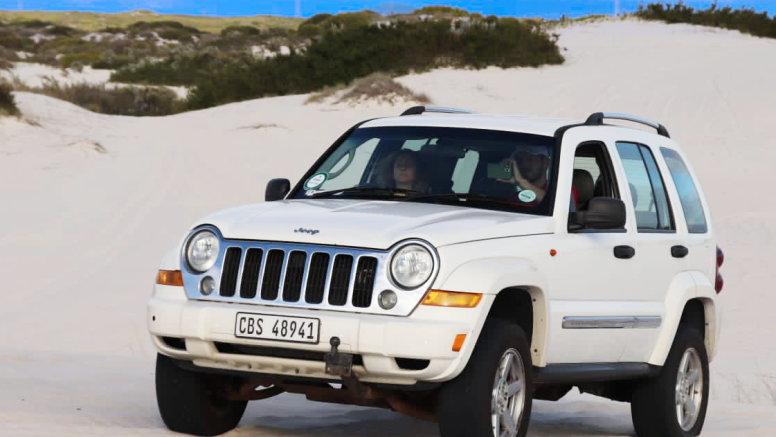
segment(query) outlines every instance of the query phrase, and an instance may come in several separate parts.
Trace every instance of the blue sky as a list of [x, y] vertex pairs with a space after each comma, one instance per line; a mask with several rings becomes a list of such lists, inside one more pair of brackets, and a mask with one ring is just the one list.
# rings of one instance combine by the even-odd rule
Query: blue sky
[[[563, 14], [573, 17], [590, 14], [613, 13], [615, 0], [513, 0], [509, 1], [497, 0], [412, 1], [360, 0], [339, 1], [327, 0], [129, 0], [60, 0], [56, 1], [34, 0], [0, 0], [0, 10], [71, 10], [105, 12], [117, 12], [139, 9], [151, 10], [161, 13], [172, 13], [204, 15], [236, 16], [266, 14], [290, 16], [296, 15], [296, 1], [301, 3], [301, 16], [306, 17], [322, 12], [333, 13], [370, 9], [385, 13], [392, 10], [402, 12], [427, 5], [437, 5], [441, 4], [459, 7], [479, 13], [512, 16], [539, 16], [547, 18], [557, 18]], [[718, 5], [737, 8], [745, 5], [759, 11], [768, 11], [772, 16], [776, 9], [776, 0], [719, 0]], [[619, 0], [620, 11], [634, 11], [638, 4], [647, 2], [635, 0]], [[713, 1], [693, 0], [685, 0], [684, 3], [694, 7], [707, 8]]]

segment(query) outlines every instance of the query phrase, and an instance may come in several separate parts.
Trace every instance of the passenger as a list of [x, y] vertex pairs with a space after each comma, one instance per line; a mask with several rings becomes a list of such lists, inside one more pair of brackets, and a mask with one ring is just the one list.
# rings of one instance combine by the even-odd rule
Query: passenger
[[417, 153], [410, 150], [402, 150], [387, 158], [387, 164], [383, 168], [383, 180], [387, 187], [414, 191], [425, 194], [428, 190], [428, 185], [420, 174], [422, 174]]
[[544, 147], [538, 146], [530, 146], [521, 148], [514, 154], [514, 158], [507, 158], [501, 161], [501, 164], [507, 165], [511, 165], [512, 171], [512, 179], [498, 179], [499, 182], [515, 185], [515, 192], [520, 192], [524, 191], [530, 193], [523, 196], [517, 196], [522, 203], [533, 204], [537, 204], [541, 202], [546, 195], [548, 188], [548, 183], [547, 172], [550, 162], [548, 151]]

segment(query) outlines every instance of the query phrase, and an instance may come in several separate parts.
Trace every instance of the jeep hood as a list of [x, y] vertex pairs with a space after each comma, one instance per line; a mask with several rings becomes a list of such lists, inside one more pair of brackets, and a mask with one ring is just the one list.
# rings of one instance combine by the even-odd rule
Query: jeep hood
[[224, 210], [204, 218], [197, 225], [209, 224], [218, 227], [225, 239], [261, 240], [385, 249], [404, 239], [419, 238], [427, 241], [437, 247], [458, 243], [487, 239], [551, 233], [554, 229], [554, 220], [549, 217], [445, 205], [398, 201], [343, 199], [306, 199], [258, 203]]

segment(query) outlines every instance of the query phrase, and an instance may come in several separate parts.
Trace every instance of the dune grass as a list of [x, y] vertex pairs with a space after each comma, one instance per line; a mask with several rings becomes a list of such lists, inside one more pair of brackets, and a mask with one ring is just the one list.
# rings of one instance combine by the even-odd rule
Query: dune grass
[[640, 5], [638, 11], [633, 15], [646, 20], [655, 20], [670, 23], [684, 23], [735, 30], [752, 35], [761, 37], [776, 38], [776, 16], [770, 18], [765, 11], [759, 13], [752, 9], [744, 7], [735, 10], [728, 6], [720, 7], [715, 3], [705, 10], [695, 9], [680, 2], [675, 4], [652, 3], [646, 6]]
[[432, 102], [426, 94], [416, 93], [394, 80], [389, 75], [382, 73], [374, 73], [366, 77], [354, 80], [349, 86], [341, 85], [327, 87], [316, 93], [311, 94], [304, 104], [321, 103], [328, 100], [337, 99], [331, 103], [358, 103], [367, 100], [384, 102], [392, 104], [397, 101], [410, 101], [425, 105]]
[[181, 112], [184, 108], [183, 103], [174, 92], [166, 88], [158, 87], [148, 87], [126, 86], [110, 87], [105, 84], [92, 84], [86, 83], [62, 84], [52, 78], [48, 78], [41, 87], [30, 87], [17, 80], [14, 85], [15, 90], [41, 94], [69, 102], [91, 111], [104, 114], [132, 116], [161, 116], [170, 115]]
[[10, 84], [3, 80], [0, 80], [0, 116], [19, 116], [20, 112], [16, 104], [15, 99], [13, 93], [12, 95], [13, 88]]
[[203, 32], [218, 33], [229, 26], [252, 26], [261, 29], [275, 28], [296, 29], [303, 20], [300, 18], [263, 15], [240, 17], [223, 17], [159, 14], [152, 12], [139, 10], [130, 12], [118, 13], [68, 12], [18, 11], [0, 11], [0, 20], [4, 20], [9, 22], [38, 20], [90, 32], [100, 30], [108, 27], [125, 28], [139, 21], [153, 22], [164, 21], [175, 21], [187, 26], [195, 28]]

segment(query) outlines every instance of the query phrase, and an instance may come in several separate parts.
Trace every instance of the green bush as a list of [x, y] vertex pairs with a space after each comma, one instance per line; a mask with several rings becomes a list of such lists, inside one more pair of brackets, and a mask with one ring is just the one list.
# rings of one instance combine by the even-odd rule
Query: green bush
[[261, 30], [255, 27], [251, 26], [244, 25], [242, 26], [229, 26], [224, 29], [220, 32], [221, 37], [227, 38], [231, 38], [245, 36], [255, 36], [261, 34]]
[[176, 114], [185, 108], [174, 92], [165, 88], [135, 87], [125, 87], [109, 88], [104, 84], [96, 84], [82, 83], [63, 85], [55, 81], [49, 81], [39, 88], [24, 87], [24, 91], [33, 92], [70, 102], [91, 111], [106, 114], [132, 116], [160, 116]]
[[17, 116], [21, 114], [16, 105], [14, 97], [12, 93], [13, 89], [11, 85], [4, 81], [0, 79], [0, 116]]
[[413, 11], [413, 15], [430, 15], [434, 16], [443, 15], [448, 15], [454, 17], [468, 17], [472, 15], [471, 13], [465, 10], [458, 8], [446, 6], [427, 6], [420, 8]]
[[304, 53], [299, 53], [262, 60], [246, 60], [231, 62], [202, 76], [188, 97], [189, 108], [199, 109], [226, 103], [267, 96], [309, 92], [340, 83], [347, 83], [375, 72], [398, 74], [444, 66], [481, 68], [491, 65], [506, 67], [558, 64], [563, 62], [555, 38], [536, 25], [509, 18], [490, 18], [485, 21], [472, 23], [457, 29], [452, 29], [450, 20], [410, 22], [398, 22], [389, 26], [361, 25], [325, 33], [311, 44]]
[[217, 70], [221, 62], [230, 62], [224, 59], [219, 62], [215, 56], [206, 52], [187, 55], [169, 57], [157, 62], [144, 61], [137, 64], [131, 64], [112, 73], [110, 81], [116, 82], [162, 85], [191, 86], [195, 84], [201, 77], [211, 71]]
[[728, 6], [719, 8], [716, 2], [705, 10], [695, 9], [680, 2], [673, 5], [669, 4], [655, 3], [649, 4], [645, 7], [641, 4], [635, 15], [643, 19], [663, 21], [669, 23], [685, 23], [729, 29], [761, 37], [776, 38], [776, 16], [770, 18], [767, 12], [758, 13], [753, 9], [743, 8], [735, 10]]

